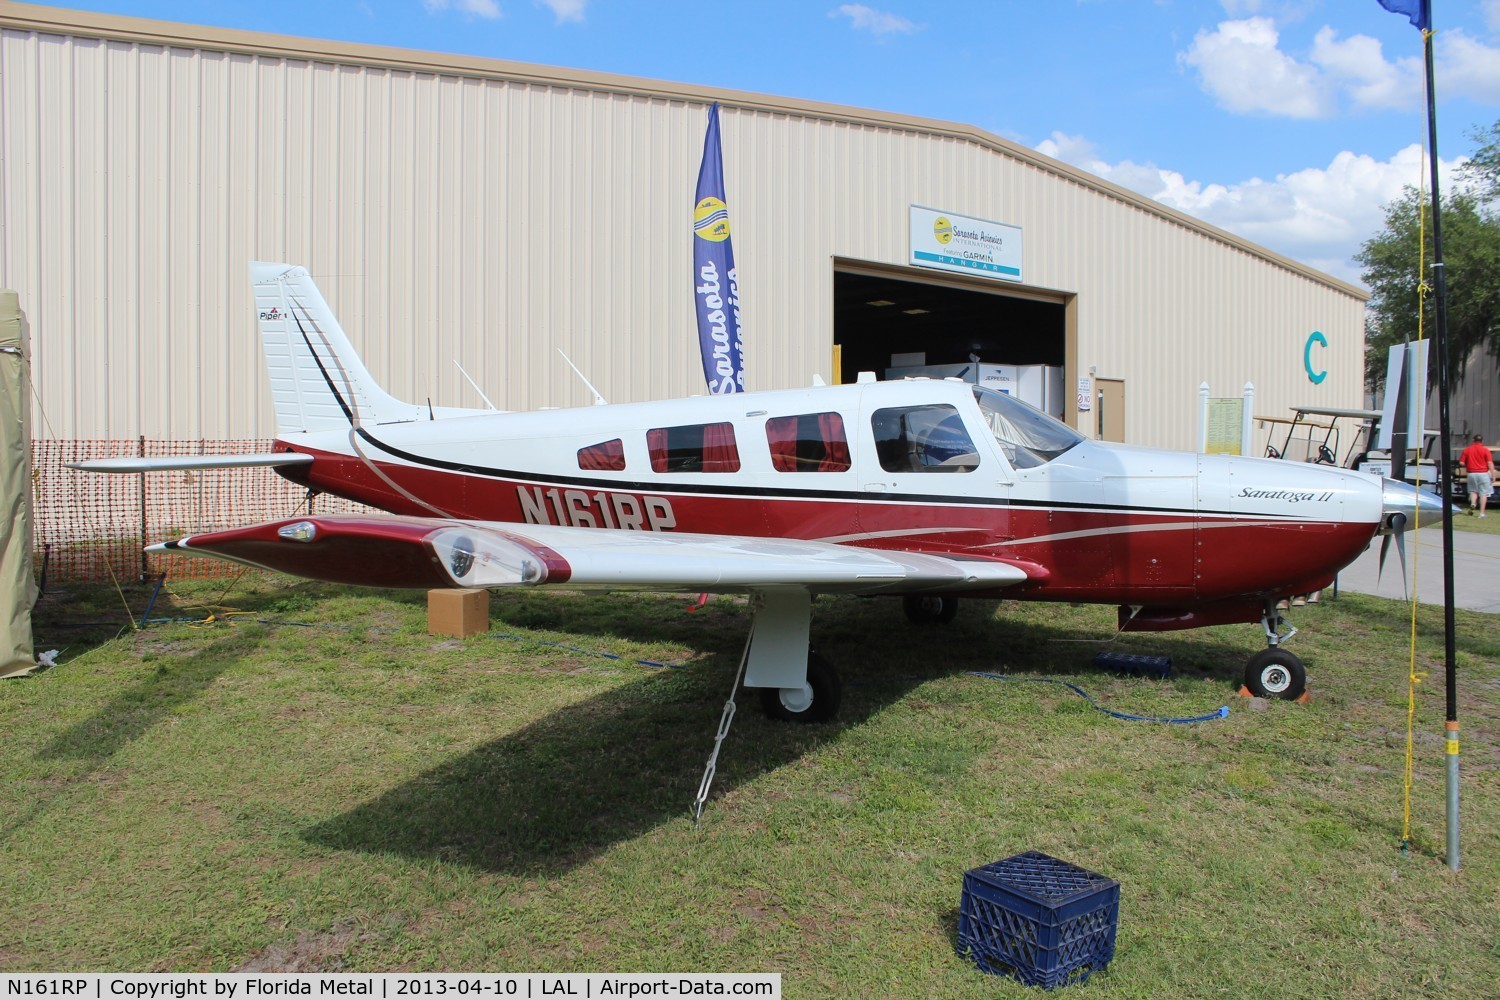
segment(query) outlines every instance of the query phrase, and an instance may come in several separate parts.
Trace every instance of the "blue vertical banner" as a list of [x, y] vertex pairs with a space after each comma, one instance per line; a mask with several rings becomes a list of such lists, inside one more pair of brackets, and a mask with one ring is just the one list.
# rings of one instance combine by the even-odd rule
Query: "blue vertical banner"
[[697, 322], [704, 374], [710, 394], [726, 394], [744, 391], [739, 296], [723, 177], [718, 105], [716, 101], [710, 109], [702, 159], [697, 183], [693, 224], [694, 285]]
[[1377, 0], [1389, 12], [1406, 15], [1413, 26], [1423, 31], [1430, 30], [1431, 22], [1430, 0]]

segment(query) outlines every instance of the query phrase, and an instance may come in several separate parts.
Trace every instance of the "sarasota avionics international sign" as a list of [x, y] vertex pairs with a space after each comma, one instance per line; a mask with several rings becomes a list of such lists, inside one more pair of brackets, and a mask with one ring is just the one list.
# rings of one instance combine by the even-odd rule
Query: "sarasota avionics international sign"
[[973, 218], [912, 205], [910, 209], [910, 264], [968, 274], [975, 274], [1015, 281], [1022, 281], [1022, 229], [1017, 226]]

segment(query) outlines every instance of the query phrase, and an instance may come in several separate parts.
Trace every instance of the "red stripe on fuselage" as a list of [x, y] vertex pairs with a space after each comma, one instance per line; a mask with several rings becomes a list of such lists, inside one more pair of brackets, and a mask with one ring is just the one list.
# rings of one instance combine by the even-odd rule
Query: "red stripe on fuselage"
[[[1249, 594], [1283, 595], [1290, 584], [1329, 577], [1355, 558], [1371, 538], [1375, 525], [1141, 511], [976, 503], [957, 496], [946, 502], [873, 494], [868, 498], [798, 496], [794, 493], [733, 495], [675, 491], [672, 483], [570, 483], [537, 478], [508, 478], [382, 462], [379, 470], [412, 495], [454, 517], [476, 520], [830, 540], [867, 547], [1025, 561], [1048, 567], [1049, 576], [1003, 591], [1006, 597], [1117, 603], [1202, 602]], [[359, 458], [286, 446], [315, 456], [313, 465], [277, 470], [289, 480], [399, 514], [432, 517], [432, 511], [393, 490]]]

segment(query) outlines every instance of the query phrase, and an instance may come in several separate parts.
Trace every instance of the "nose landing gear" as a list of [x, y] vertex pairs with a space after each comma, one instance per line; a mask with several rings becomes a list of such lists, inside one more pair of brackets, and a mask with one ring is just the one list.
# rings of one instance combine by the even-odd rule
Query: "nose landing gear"
[[1244, 683], [1249, 692], [1256, 697], [1297, 700], [1306, 693], [1306, 670], [1299, 657], [1280, 647], [1280, 643], [1296, 634], [1296, 630], [1281, 615], [1274, 600], [1267, 600], [1262, 622], [1267, 638], [1268, 648], [1253, 656], [1247, 664]]

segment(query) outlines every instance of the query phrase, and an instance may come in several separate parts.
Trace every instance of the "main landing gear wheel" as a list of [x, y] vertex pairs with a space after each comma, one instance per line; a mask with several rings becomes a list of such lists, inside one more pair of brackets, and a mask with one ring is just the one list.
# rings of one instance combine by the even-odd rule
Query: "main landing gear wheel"
[[763, 709], [769, 717], [782, 721], [812, 723], [828, 721], [835, 716], [841, 703], [842, 685], [837, 673], [829, 662], [815, 652], [809, 651], [807, 663], [807, 682], [801, 688], [761, 688], [760, 693]]
[[1245, 685], [1254, 696], [1265, 698], [1280, 698], [1286, 700], [1297, 700], [1306, 690], [1306, 670], [1298, 657], [1284, 649], [1273, 647], [1264, 650], [1250, 659], [1246, 669]]
[[955, 618], [958, 608], [957, 598], [932, 595], [908, 595], [903, 598], [903, 610], [910, 621], [919, 625], [947, 624]]

